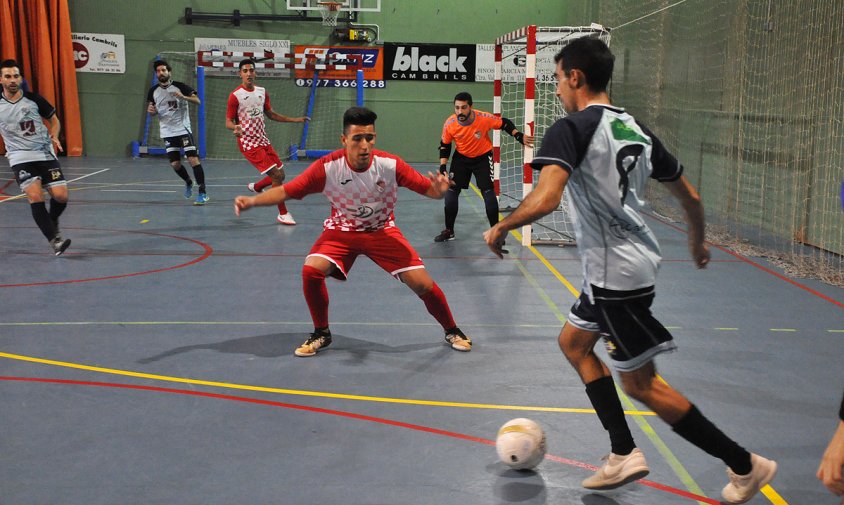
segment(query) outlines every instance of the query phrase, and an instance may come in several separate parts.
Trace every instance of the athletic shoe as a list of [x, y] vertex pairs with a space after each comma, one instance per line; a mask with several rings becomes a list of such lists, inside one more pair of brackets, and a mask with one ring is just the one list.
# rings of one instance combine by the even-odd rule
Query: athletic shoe
[[647, 464], [643, 452], [638, 448], [634, 448], [630, 454], [622, 456], [612, 453], [602, 458], [605, 462], [603, 466], [597, 470], [595, 474], [582, 481], [582, 487], [595, 490], [610, 490], [640, 479], [649, 474], [649, 468]]
[[446, 331], [445, 337], [445, 341], [450, 344], [453, 349], [463, 352], [467, 352], [471, 351], [472, 345], [471, 339], [462, 332], [459, 328], [456, 327]]
[[256, 183], [252, 182], [252, 183], [247, 184], [247, 188], [250, 192], [257, 193], [263, 192], [263, 190], [259, 191], [256, 188]]
[[278, 223], [285, 225], [292, 226], [296, 224], [296, 223], [292, 215], [288, 212], [288, 213], [278, 215], [277, 218]]
[[197, 197], [194, 203], [194, 205], [203, 205], [209, 201], [210, 199], [207, 195], [207, 194], [200, 192]]
[[184, 191], [184, 198], [189, 200], [192, 196], [192, 191], [193, 183], [189, 184], [187, 184]]
[[454, 231], [446, 228], [438, 235], [434, 239], [435, 242], [442, 242], [452, 240], [455, 238]]
[[727, 471], [730, 482], [722, 489], [722, 496], [727, 503], [734, 504], [740, 504], [748, 501], [759, 492], [761, 488], [768, 484], [773, 478], [777, 471], [777, 463], [755, 454], [751, 454], [751, 461], [752, 467], [750, 473], [745, 475], [736, 475], [728, 466]]
[[71, 243], [71, 239], [64, 239], [59, 236], [57, 236], [50, 242], [56, 256], [60, 255], [68, 248]]
[[330, 331], [326, 331], [322, 332], [317, 332], [311, 333], [308, 339], [294, 351], [294, 355], [302, 357], [307, 357], [315, 355], [319, 350], [329, 346], [332, 341], [332, 339]]

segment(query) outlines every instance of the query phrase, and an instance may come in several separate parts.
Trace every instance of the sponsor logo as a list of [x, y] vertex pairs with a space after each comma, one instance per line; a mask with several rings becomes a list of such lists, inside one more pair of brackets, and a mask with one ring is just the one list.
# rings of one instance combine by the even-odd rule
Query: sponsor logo
[[74, 59], [75, 68], [79, 69], [84, 67], [88, 64], [90, 57], [89, 52], [86, 46], [78, 42], [73, 42], [72, 45], [73, 49]]
[[32, 175], [28, 171], [24, 170], [20, 170], [18, 173], [18, 177], [20, 181], [30, 178]]
[[405, 47], [399, 47], [397, 49], [392, 70], [403, 72], [408, 70], [417, 71], [432, 71], [436, 70], [442, 72], [468, 72], [464, 65], [468, 56], [458, 56], [457, 48], [450, 48], [448, 55], [437, 56], [424, 54], [420, 56], [420, 47], [411, 47], [409, 54], [405, 54]]
[[348, 209], [355, 217], [362, 219], [368, 218], [374, 214], [374, 209], [365, 205], [361, 205], [355, 209]]
[[628, 237], [631, 233], [638, 234], [646, 228], [642, 225], [637, 225], [617, 217], [613, 217], [610, 222], [610, 231], [616, 238], [624, 239]]
[[476, 65], [476, 49], [474, 45], [464, 44], [396, 44], [386, 43], [385, 48], [385, 60], [389, 70], [388, 79], [403, 80], [457, 81], [475, 81]]

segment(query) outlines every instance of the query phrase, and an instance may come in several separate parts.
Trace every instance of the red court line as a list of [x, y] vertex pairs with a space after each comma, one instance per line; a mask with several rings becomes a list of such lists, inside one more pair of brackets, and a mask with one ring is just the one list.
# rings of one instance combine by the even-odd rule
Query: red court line
[[[707, 242], [711, 246], [759, 269], [827, 301], [844, 308], [844, 302], [840, 302], [794, 280], [751, 260], [724, 247]], [[676, 230], [687, 233], [686, 230], [660, 218], [651, 214], [647, 214], [652, 218]]]
[[[130, 230], [113, 230], [90, 228], [67, 228], [76, 230], [103, 231], [133, 233], [156, 236], [191, 242], [198, 245], [203, 248], [204, 252], [201, 256], [197, 257], [190, 261], [168, 267], [145, 271], [99, 277], [80, 279], [74, 279], [59, 281], [49, 281], [30, 283], [4, 284], [0, 284], [0, 288], [19, 287], [26, 287], [80, 283], [123, 278], [156, 273], [183, 268], [205, 260], [213, 254], [213, 248], [209, 245], [203, 242], [190, 238], [144, 231]], [[65, 254], [69, 256], [73, 254]]]
[[[420, 425], [337, 410], [245, 397], [205, 392], [199, 391], [120, 383], [108, 383], [92, 381], [85, 381], [24, 377], [0, 376], [1, 381], [10, 381], [44, 383], [139, 390], [195, 396], [292, 409], [315, 413], [331, 415], [413, 430], [482, 444], [491, 446], [495, 446], [495, 441], [463, 434]], [[635, 482], [641, 485], [696, 501], [714, 505], [720, 505], [719, 501], [715, 500], [656, 482], [642, 479]], [[546, 455], [545, 459], [593, 471], [598, 470], [595, 466], [574, 460], [551, 455]]]

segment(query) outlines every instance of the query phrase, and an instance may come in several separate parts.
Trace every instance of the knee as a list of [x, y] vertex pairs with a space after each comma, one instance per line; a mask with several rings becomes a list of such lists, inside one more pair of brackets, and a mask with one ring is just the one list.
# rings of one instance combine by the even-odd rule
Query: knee
[[67, 193], [65, 192], [66, 193], [61, 193], [51, 194], [51, 199], [56, 201], [57, 202], [62, 204], [66, 204], [67, 203], [69, 198]]
[[174, 161], [170, 161], [170, 166], [175, 170], [179, 170], [181, 166], [181, 162], [180, 160], [176, 160]]
[[274, 185], [280, 185], [285, 181], [286, 175], [283, 169], [278, 168], [274, 168], [267, 174], [272, 181]]
[[652, 390], [652, 380], [645, 380], [629, 379], [622, 377], [622, 388], [626, 394], [638, 401], [648, 405]]
[[320, 283], [324, 281], [326, 277], [325, 273], [319, 269], [307, 264], [302, 267], [302, 279], [305, 284], [312, 283]]

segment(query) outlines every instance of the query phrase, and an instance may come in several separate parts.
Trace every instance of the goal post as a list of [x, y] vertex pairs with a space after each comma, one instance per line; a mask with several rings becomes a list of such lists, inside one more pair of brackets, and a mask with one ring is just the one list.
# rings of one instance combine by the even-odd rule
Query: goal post
[[[513, 211], [533, 189], [534, 175], [531, 163], [547, 129], [566, 114], [556, 95], [555, 63], [554, 56], [570, 41], [584, 36], [597, 37], [609, 44], [610, 32], [600, 25], [594, 24], [587, 27], [544, 27], [529, 25], [497, 38], [495, 42], [495, 73], [493, 113], [510, 119], [524, 132], [535, 137], [535, 147], [523, 147], [515, 142], [502, 143], [500, 132], [494, 132], [493, 139], [494, 172], [495, 186], [502, 212]], [[541, 244], [570, 245], [575, 243], [575, 235], [566, 204], [562, 204], [550, 214], [521, 228], [522, 244], [526, 246]]]

